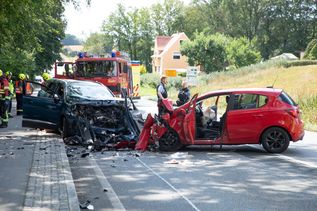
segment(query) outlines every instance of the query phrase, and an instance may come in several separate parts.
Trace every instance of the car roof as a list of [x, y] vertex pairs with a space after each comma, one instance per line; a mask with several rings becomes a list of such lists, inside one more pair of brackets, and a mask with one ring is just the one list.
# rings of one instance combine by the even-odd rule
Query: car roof
[[82, 80], [66, 79], [60, 79], [55, 78], [51, 79], [51, 80], [64, 82], [68, 84], [69, 83], [76, 83], [89, 84], [93, 84], [91, 83], [96, 84], [101, 84], [98, 82], [86, 80]]
[[236, 89], [231, 89], [217, 90], [211, 91], [206, 93], [200, 96], [214, 95], [221, 94], [241, 93], [258, 94], [267, 95], [271, 95], [275, 96], [279, 95], [282, 91], [282, 89], [270, 88], [234, 88]]

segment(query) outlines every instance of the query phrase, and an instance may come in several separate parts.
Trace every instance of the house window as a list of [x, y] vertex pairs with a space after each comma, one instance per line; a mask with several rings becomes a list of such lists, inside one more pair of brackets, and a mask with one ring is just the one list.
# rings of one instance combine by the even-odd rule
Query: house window
[[173, 59], [174, 59], [177, 60], [175, 59], [179, 60], [181, 56], [180, 52], [174, 52], [173, 55]]

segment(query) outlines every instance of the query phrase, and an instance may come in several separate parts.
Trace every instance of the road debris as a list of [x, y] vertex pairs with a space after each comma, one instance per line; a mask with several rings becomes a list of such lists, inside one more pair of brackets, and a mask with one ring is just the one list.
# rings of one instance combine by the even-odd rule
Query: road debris
[[84, 158], [90, 155], [90, 153], [88, 152], [83, 152], [81, 155], [82, 158]]
[[188, 152], [177, 152], [172, 154], [169, 156], [169, 157], [173, 159], [183, 159], [188, 157]]
[[174, 159], [164, 162], [166, 164], [179, 164], [179, 161], [178, 161]]
[[94, 210], [94, 207], [89, 200], [88, 200], [84, 202], [79, 204], [80, 208], [83, 209]]

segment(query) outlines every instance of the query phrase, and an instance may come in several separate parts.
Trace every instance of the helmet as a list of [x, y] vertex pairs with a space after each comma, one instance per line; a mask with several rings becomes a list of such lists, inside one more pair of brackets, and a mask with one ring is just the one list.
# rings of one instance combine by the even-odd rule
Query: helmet
[[12, 76], [12, 72], [8, 71], [4, 74], [7, 76]]
[[51, 77], [48, 73], [44, 72], [42, 75], [43, 80], [46, 81], [50, 79]]
[[3, 72], [0, 68], [0, 76], [4, 75], [3, 74]]
[[23, 73], [20, 73], [18, 76], [20, 80], [25, 80], [26, 77], [25, 76]]

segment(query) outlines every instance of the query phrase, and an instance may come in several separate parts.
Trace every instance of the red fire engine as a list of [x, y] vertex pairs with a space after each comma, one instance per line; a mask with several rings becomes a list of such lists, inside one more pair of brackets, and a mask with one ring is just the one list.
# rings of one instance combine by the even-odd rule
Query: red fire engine
[[128, 58], [121, 55], [121, 53], [117, 51], [106, 57], [90, 57], [83, 53], [79, 53], [79, 57], [74, 63], [70, 62], [55, 62], [55, 77], [58, 78], [97, 81], [107, 86], [115, 95], [120, 96], [122, 89], [128, 92], [128, 96], [132, 96], [133, 88], [133, 80], [132, 75], [131, 64]]

